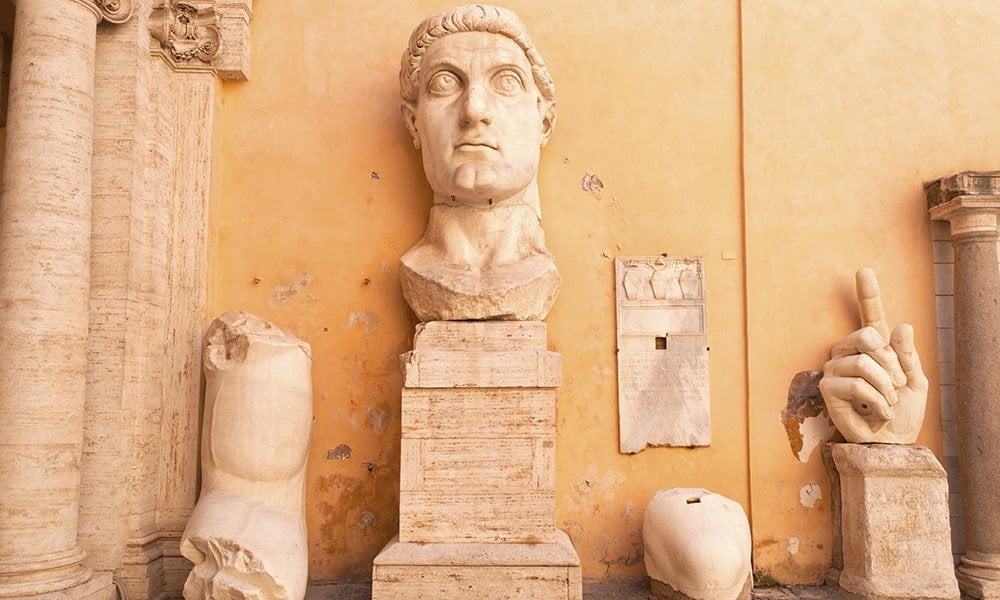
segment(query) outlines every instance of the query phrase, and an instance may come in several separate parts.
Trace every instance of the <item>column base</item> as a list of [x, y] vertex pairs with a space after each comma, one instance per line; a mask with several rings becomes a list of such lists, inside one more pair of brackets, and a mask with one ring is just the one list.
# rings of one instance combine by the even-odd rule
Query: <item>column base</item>
[[[117, 600], [117, 591], [112, 579], [112, 572], [94, 572], [88, 581], [62, 590], [39, 594], [20, 594], [8, 596], [22, 600]], [[0, 589], [0, 597], [7, 590]]]
[[961, 563], [956, 571], [957, 580], [963, 597], [967, 597], [985, 600], [1000, 600], [1000, 565], [993, 561], [975, 560], [980, 556], [972, 557], [968, 555], [962, 557]]
[[470, 598], [489, 598], [493, 600], [521, 600], [527, 598], [535, 600], [582, 600], [582, 584], [579, 558], [566, 534], [556, 529], [555, 543], [532, 544], [462, 543], [403, 543], [394, 537], [374, 560], [372, 591], [372, 600], [466, 600]]
[[91, 581], [94, 575], [92, 571], [81, 563], [86, 554], [76, 546], [70, 549], [24, 558], [9, 558], [0, 564], [0, 598], [43, 597], [47, 594], [58, 593], [80, 587]]

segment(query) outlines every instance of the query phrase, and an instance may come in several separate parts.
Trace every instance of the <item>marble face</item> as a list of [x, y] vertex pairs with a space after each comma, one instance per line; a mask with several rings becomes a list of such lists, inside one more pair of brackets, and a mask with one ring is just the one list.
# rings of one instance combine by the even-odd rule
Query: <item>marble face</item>
[[[417, 26], [403, 55], [400, 75], [404, 121], [422, 155], [423, 168], [435, 198], [422, 239], [401, 257], [400, 279], [403, 295], [420, 321], [509, 320], [543, 320], [553, 305], [561, 283], [553, 258], [545, 244], [537, 179], [541, 148], [552, 134], [555, 118], [554, 90], [541, 58], [516, 15], [507, 9], [486, 5], [469, 5], [430, 16]], [[498, 30], [512, 33], [512, 37], [487, 32]]]
[[533, 184], [538, 170], [540, 149], [547, 137], [545, 113], [546, 106], [533, 79], [531, 67], [522, 49], [509, 37], [485, 32], [461, 32], [448, 35], [434, 42], [422, 58], [418, 100], [415, 106], [408, 102], [404, 106], [404, 115], [421, 151], [425, 173], [438, 201], [460, 204], [488, 205], [518, 198]]

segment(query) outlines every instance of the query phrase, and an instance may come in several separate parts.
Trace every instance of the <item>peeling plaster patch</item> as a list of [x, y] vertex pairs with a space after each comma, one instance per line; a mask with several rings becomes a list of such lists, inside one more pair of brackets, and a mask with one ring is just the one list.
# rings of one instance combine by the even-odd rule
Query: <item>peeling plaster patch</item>
[[604, 185], [598, 175], [589, 173], [587, 173], [582, 177], [581, 186], [583, 191], [593, 193], [595, 197], [600, 198]]
[[787, 550], [791, 555], [797, 554], [799, 550], [800, 542], [799, 538], [794, 536], [788, 538]]
[[280, 303], [284, 303], [293, 296], [297, 294], [307, 287], [314, 279], [314, 275], [309, 272], [303, 272], [294, 279], [286, 283], [274, 286], [271, 298], [275, 302]]
[[386, 429], [389, 419], [389, 411], [383, 407], [369, 407], [367, 410], [367, 417], [377, 435], [381, 435]]
[[372, 512], [368, 511], [364, 511], [360, 515], [356, 525], [359, 529], [364, 529], [371, 526], [375, 524], [376, 520], [375, 516]]
[[801, 463], [806, 463], [817, 446], [834, 438], [838, 434], [828, 416], [818, 385], [823, 373], [819, 371], [803, 371], [794, 376], [789, 387], [786, 407], [780, 412], [779, 417], [786, 431], [791, 451]]
[[367, 311], [357, 311], [352, 313], [348, 316], [347, 323], [349, 328], [353, 329], [363, 324], [365, 334], [370, 334], [377, 328], [379, 321], [378, 315]]
[[814, 508], [818, 502], [822, 497], [821, 489], [819, 485], [815, 484], [808, 484], [800, 488], [800, 501], [802, 505], [808, 508]]
[[806, 463], [814, 450], [821, 444], [832, 439], [837, 436], [837, 430], [825, 412], [818, 416], [805, 418], [799, 429], [802, 437], [803, 446], [798, 455], [799, 459], [802, 463]]
[[344, 460], [352, 458], [352, 448], [346, 444], [339, 444], [336, 448], [328, 450], [327, 457], [328, 460]]

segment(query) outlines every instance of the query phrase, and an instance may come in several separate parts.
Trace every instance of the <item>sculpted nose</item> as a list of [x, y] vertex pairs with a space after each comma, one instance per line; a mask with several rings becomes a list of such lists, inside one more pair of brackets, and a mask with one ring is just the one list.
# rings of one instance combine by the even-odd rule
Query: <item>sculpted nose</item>
[[482, 85], [472, 85], [467, 89], [464, 100], [462, 123], [463, 126], [470, 126], [475, 123], [480, 122], [487, 124], [491, 124], [492, 118], [486, 91]]

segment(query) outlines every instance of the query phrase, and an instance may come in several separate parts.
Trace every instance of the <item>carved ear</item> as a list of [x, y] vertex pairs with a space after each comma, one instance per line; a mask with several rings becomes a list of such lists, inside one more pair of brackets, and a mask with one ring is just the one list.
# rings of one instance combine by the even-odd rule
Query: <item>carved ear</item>
[[544, 113], [542, 121], [541, 143], [541, 147], [544, 147], [547, 143], [553, 131], [556, 118], [556, 106], [554, 101], [550, 102], [545, 102], [541, 100], [539, 102], [545, 106], [540, 105], [540, 109], [544, 108]]
[[405, 124], [413, 139], [414, 146], [418, 151], [421, 148], [419, 134], [416, 123], [416, 106], [412, 101], [404, 100], [401, 106], [401, 110]]

